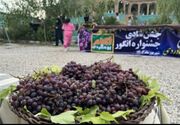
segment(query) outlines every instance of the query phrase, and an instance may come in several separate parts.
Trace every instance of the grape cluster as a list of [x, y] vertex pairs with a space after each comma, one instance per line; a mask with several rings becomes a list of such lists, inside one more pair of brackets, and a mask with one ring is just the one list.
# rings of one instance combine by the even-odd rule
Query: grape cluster
[[84, 65], [83, 66], [79, 64], [76, 64], [76, 62], [72, 61], [66, 65], [65, 64], [65, 68], [64, 66], [62, 70], [62, 75], [66, 76], [70, 78], [72, 78], [72, 77], [76, 79], [77, 80], [79, 80], [83, 78], [83, 74], [85, 73], [87, 67]]
[[128, 109], [133, 109], [137, 111], [140, 106], [140, 96], [148, 94], [149, 90], [141, 80], [139, 80], [138, 76], [133, 73], [132, 69], [126, 71], [121, 69], [121, 66], [117, 64], [110, 61], [105, 62], [99, 61], [90, 66], [86, 66], [78, 64], [75, 62], [71, 62], [64, 66], [61, 73], [57, 74], [43, 74], [40, 78], [36, 79], [30, 76], [27, 77], [21, 81], [16, 90], [12, 95], [12, 99], [11, 104], [14, 108], [22, 108], [26, 106], [28, 110], [34, 114], [36, 114], [41, 111], [42, 108], [46, 108], [52, 115], [56, 115], [68, 110], [72, 110], [76, 106], [86, 108], [98, 105], [100, 109], [99, 112], [106, 111], [114, 113], [120, 110], [124, 111]]

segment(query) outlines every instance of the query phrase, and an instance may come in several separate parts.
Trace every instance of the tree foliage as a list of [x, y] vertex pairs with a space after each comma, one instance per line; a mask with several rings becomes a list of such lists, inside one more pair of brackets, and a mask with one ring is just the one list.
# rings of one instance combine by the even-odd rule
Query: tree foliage
[[179, 24], [180, 22], [180, 9], [179, 4], [180, 6], [180, 0], [157, 0], [157, 6], [158, 6], [157, 8], [158, 14], [160, 18], [159, 19], [159, 23], [163, 24], [166, 23], [171, 23], [173, 19], [174, 20], [177, 20]]
[[[6, 0], [0, 0], [0, 4], [4, 6], [6, 9], [8, 13], [6, 17], [6, 21], [8, 29], [11, 39], [36, 40], [44, 41], [43, 32], [44, 34], [44, 29], [45, 27], [48, 42], [53, 40], [53, 31], [54, 33], [53, 25], [55, 24], [55, 20], [57, 16], [62, 15], [72, 18], [83, 17], [87, 14], [93, 17], [97, 23], [101, 23], [101, 17], [104, 13], [105, 12], [112, 7], [112, 0], [102, 0], [98, 3], [93, 0], [19, 0], [15, 1], [13, 6], [8, 5]], [[33, 34], [33, 32], [29, 24], [30, 22], [36, 18], [41, 18], [45, 17], [39, 14], [40, 12], [44, 12], [46, 16], [43, 20], [43, 23], [36, 34]]]

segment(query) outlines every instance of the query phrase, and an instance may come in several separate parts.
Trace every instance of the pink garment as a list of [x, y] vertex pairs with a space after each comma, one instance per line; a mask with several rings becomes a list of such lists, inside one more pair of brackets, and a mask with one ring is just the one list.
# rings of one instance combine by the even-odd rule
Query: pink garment
[[71, 23], [67, 23], [69, 24], [63, 24], [62, 28], [64, 31], [64, 48], [66, 48], [70, 46], [72, 39], [73, 32], [75, 29], [74, 25]]

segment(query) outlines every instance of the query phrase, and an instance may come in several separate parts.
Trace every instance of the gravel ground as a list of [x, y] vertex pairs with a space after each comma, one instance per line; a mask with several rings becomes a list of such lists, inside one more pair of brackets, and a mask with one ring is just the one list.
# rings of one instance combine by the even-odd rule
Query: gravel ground
[[[9, 46], [5, 45], [0, 45], [0, 73], [6, 73], [18, 76], [26, 75], [33, 72], [32, 71], [45, 66], [49, 66], [55, 64], [55, 65], [64, 66], [68, 62], [73, 60], [79, 63], [88, 65], [93, 63], [93, 62], [108, 58], [113, 54], [109, 54], [89, 53], [79, 52], [77, 47], [70, 48], [70, 51], [65, 53], [62, 47], [46, 46], [24, 45], [13, 44]], [[165, 104], [164, 105], [166, 109], [169, 114], [171, 121], [171, 123], [180, 123], [180, 66], [180, 58], [164, 57], [140, 56], [130, 55], [114, 54], [115, 62], [121, 65], [123, 69], [130, 69], [128, 68], [138, 69], [142, 72], [155, 78], [160, 82], [161, 86], [161, 91], [170, 97], [173, 101], [173, 105]]]

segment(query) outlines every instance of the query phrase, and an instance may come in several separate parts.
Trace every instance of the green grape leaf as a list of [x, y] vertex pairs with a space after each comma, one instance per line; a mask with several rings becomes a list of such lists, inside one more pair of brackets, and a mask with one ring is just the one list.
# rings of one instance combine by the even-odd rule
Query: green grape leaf
[[78, 112], [76, 111], [69, 111], [65, 112], [60, 114], [61, 115], [51, 116], [50, 118], [53, 123], [58, 124], [74, 124], [75, 122], [75, 114]]
[[100, 114], [100, 118], [106, 121], [116, 121], [117, 122], [113, 116], [111, 116], [113, 115], [108, 112], [103, 112]]
[[153, 90], [159, 91], [160, 90], [160, 86], [157, 81], [158, 80], [152, 79], [148, 86], [150, 89], [155, 89]]
[[127, 116], [136, 111], [132, 110], [128, 110], [126, 111], [119, 111], [115, 113], [112, 115], [114, 118], [123, 117], [125, 119], [127, 119]]
[[115, 119], [116, 118], [121, 117], [124, 113], [124, 111], [119, 111], [115, 113], [112, 115]]
[[134, 74], [139, 75], [137, 74], [141, 71], [138, 69], [134, 69], [133, 72]]
[[[91, 107], [91, 109], [87, 108], [84, 109], [84, 111], [82, 107], [73, 107], [76, 109], [77, 113], [81, 115], [85, 115], [90, 113], [90, 110], [93, 110]], [[92, 112], [93, 111], [91, 111], [91, 112]]]
[[89, 110], [91, 109], [87, 108], [83, 110], [82, 114], [87, 114], [91, 111]]
[[83, 114], [83, 108], [82, 107], [78, 107], [74, 106], [74, 107], [78, 113]]
[[[147, 97], [151, 100], [154, 96], [155, 98], [156, 93], [156, 89], [151, 89], [148, 93]], [[146, 96], [146, 95], [145, 94], [145, 96]]]
[[81, 115], [76, 118], [81, 122], [79, 123], [86, 123], [91, 121], [92, 119], [91, 118], [96, 116], [97, 112], [99, 109], [99, 107], [97, 106], [92, 106], [94, 107], [84, 109], [83, 111], [82, 108], [78, 107], [76, 107], [76, 110], [80, 112], [77, 113], [81, 113], [79, 114]]
[[89, 109], [89, 114], [94, 115], [94, 117], [99, 109], [99, 107], [98, 106], [94, 106]]
[[158, 100], [158, 105], [160, 105], [160, 103], [164, 100], [166, 100], [171, 103], [169, 104], [172, 104], [172, 99], [171, 101], [168, 97], [161, 93], [157, 92], [156, 91], [156, 96]]
[[96, 81], [94, 80], [92, 80], [92, 88], [96, 89], [94, 88], [96, 88]]
[[149, 104], [152, 100], [152, 98], [156, 98], [159, 106], [163, 100], [168, 100], [166, 101], [172, 102], [170, 99], [163, 94], [157, 91], [160, 89], [160, 86], [158, 85], [156, 80], [152, 80], [152, 81], [149, 85], [149, 86], [151, 89], [148, 93], [148, 95], [146, 95], [142, 96], [140, 100], [141, 102], [141, 107], [143, 107], [145, 105]]
[[[109, 112], [101, 112], [98, 116], [97, 111], [100, 108], [97, 106], [93, 106], [95, 107], [91, 107], [88, 113], [84, 115], [76, 116], [76, 120], [77, 120], [81, 123], [86, 123], [101, 124], [111, 124], [109, 123], [114, 122], [119, 123], [116, 120], [116, 118], [121, 116], [121, 118], [122, 116], [125, 120], [129, 114], [133, 112], [134, 112], [134, 110], [120, 111], [114, 114], [110, 114]], [[77, 110], [81, 112], [82, 112], [82, 108], [78, 107], [76, 107]]]
[[1, 101], [5, 99], [3, 98], [6, 98], [9, 94], [9, 89], [5, 89], [1, 91], [0, 94], [0, 99]]
[[11, 85], [10, 88], [10, 92], [14, 92], [12, 91], [16, 90], [17, 85]]
[[171, 101], [168, 97], [161, 93], [157, 92], [156, 91], [156, 96], [162, 99], [162, 100], [166, 100]]
[[151, 102], [151, 98], [150, 98], [147, 96], [142, 96], [140, 99], [141, 103], [141, 106], [139, 107], [143, 107], [145, 105], [150, 103]]
[[47, 118], [48, 118], [52, 115], [46, 110], [48, 109], [42, 108], [41, 112], [35, 115], [36, 116], [41, 116]]
[[138, 75], [141, 80], [148, 86], [149, 84], [149, 80], [152, 78], [150, 76], [142, 75]]
[[148, 94], [149, 95], [143, 95], [140, 99], [141, 103], [141, 107], [143, 107], [145, 105], [150, 104], [150, 103], [152, 100], [152, 98], [156, 97], [156, 96], [155, 92], [156, 94], [156, 89], [153, 89], [149, 91]]
[[82, 116], [81, 117], [80, 123], [87, 123], [91, 122], [91, 119], [95, 116], [91, 114], [87, 114]]
[[161, 90], [160, 89], [160, 86], [157, 81], [156, 79], [152, 79], [151, 77], [144, 75], [143, 75], [139, 73], [140, 74], [137, 74], [139, 77], [146, 85], [150, 90], [147, 95], [142, 96], [140, 99], [141, 103], [141, 107], [143, 107], [143, 106], [148, 104], [153, 100], [151, 99], [156, 98], [157, 100], [158, 105], [161, 105], [162, 101], [162, 100], [166, 100], [171, 102], [172, 101], [165, 96], [165, 95], [157, 91]]
[[105, 120], [101, 118], [99, 117], [101, 116], [96, 117], [90, 114], [85, 115], [83, 116], [81, 122], [80, 120], [81, 125], [83, 123], [91, 123], [92, 122], [94, 124], [110, 124], [110, 122]]
[[104, 120], [99, 117], [92, 117], [91, 120], [92, 123], [95, 124], [109, 124], [110, 122]]
[[2, 101], [10, 94], [15, 90], [16, 90], [16, 86], [14, 85], [9, 86], [8, 88], [4, 89], [0, 92], [0, 101]]

